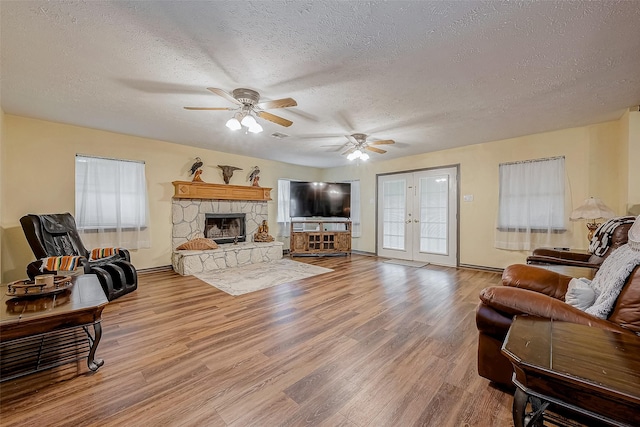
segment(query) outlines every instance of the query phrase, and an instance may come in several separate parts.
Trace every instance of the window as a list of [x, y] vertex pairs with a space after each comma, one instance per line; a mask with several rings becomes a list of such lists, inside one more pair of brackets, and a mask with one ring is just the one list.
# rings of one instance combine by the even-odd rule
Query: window
[[564, 157], [536, 160], [520, 162], [499, 164], [499, 192], [498, 232], [503, 234], [496, 239], [496, 247], [507, 249], [524, 250], [531, 250], [531, 233], [540, 233], [548, 235], [565, 230], [565, 212]]
[[110, 159], [76, 155], [75, 183], [76, 187], [75, 192], [76, 198], [75, 217], [78, 229], [82, 233], [97, 233], [101, 235], [99, 241], [93, 245], [105, 245], [122, 246], [134, 249], [149, 246], [148, 238], [141, 237], [139, 232], [147, 227], [148, 205], [144, 162]]

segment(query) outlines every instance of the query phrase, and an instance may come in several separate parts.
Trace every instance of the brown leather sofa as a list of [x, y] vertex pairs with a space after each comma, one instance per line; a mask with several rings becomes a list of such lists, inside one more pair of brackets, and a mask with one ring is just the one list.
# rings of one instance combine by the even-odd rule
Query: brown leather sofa
[[[527, 264], [560, 265], [564, 265], [580, 267], [598, 268], [609, 254], [619, 247], [627, 243], [628, 239], [628, 231], [634, 223], [624, 223], [617, 226], [610, 237], [609, 245], [605, 253], [600, 256], [586, 251], [576, 251], [551, 248], [536, 248], [526, 260]], [[615, 219], [625, 219], [634, 220], [635, 217], [630, 216], [628, 217], [620, 217]], [[599, 239], [597, 232], [593, 239]]]
[[517, 264], [505, 268], [502, 277], [502, 286], [494, 286], [483, 289], [480, 294], [480, 301], [476, 313], [476, 322], [479, 333], [478, 346], [478, 371], [479, 375], [508, 388], [514, 388], [511, 381], [513, 369], [511, 363], [501, 352], [501, 347], [514, 316], [525, 314], [545, 318], [582, 324], [627, 334], [640, 334], [640, 266], [635, 268], [627, 280], [608, 319], [601, 319], [590, 315], [565, 303], [564, 298], [571, 277], [536, 266]]

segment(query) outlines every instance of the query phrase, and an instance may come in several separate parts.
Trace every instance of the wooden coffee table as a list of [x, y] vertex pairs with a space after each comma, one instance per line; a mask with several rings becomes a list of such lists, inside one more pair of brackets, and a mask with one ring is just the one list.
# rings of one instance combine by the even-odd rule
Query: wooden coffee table
[[608, 331], [595, 327], [524, 316], [516, 316], [502, 347], [502, 352], [512, 361], [514, 368], [513, 382], [516, 386], [513, 407], [514, 426], [541, 426], [548, 404], [555, 404], [580, 416], [617, 426], [640, 426], [640, 337]]
[[108, 301], [96, 276], [92, 274], [73, 277], [74, 285], [70, 288], [54, 295], [22, 298], [18, 298], [6, 295], [7, 285], [0, 286], [0, 381], [4, 381], [81, 359], [86, 357], [89, 370], [96, 371], [104, 362], [94, 356], [102, 334], [101, 321], [101, 314]]

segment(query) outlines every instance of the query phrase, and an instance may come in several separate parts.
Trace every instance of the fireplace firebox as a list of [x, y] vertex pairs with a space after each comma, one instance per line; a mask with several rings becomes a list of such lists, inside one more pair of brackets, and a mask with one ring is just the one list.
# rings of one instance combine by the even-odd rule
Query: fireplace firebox
[[246, 213], [226, 213], [222, 214], [206, 213], [205, 218], [204, 237], [213, 239], [218, 244], [224, 243], [241, 242], [246, 241]]

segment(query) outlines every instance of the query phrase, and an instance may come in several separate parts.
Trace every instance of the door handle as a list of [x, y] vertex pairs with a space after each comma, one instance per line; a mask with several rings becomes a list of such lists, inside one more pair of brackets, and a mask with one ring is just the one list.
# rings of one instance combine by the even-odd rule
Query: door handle
[[414, 219], [414, 223], [419, 223], [419, 220], [418, 219]]
[[409, 219], [405, 221], [408, 225], [409, 224], [411, 223], [411, 219]]

